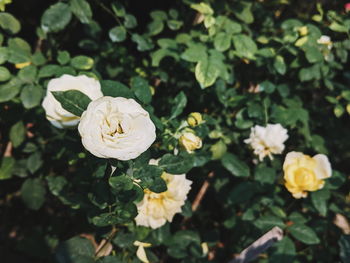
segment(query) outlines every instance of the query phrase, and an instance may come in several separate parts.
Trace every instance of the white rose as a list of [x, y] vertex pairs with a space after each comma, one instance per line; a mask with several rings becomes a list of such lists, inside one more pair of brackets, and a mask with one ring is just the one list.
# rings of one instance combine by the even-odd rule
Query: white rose
[[106, 96], [90, 102], [88, 106], [87, 110], [82, 114], [78, 129], [82, 139], [82, 143], [87, 150], [94, 155], [101, 158], [114, 158], [120, 160], [128, 160], [136, 158], [142, 153], [148, 149], [155, 140], [156, 136], [155, 127], [149, 116], [148, 112], [143, 109], [135, 100], [121, 97], [112, 97]]
[[58, 91], [77, 90], [85, 94], [92, 100], [96, 99], [103, 96], [100, 85], [98, 81], [92, 78], [88, 77], [84, 75], [79, 76], [63, 75], [61, 77], [50, 80], [47, 87], [47, 92], [42, 104], [46, 114], [47, 119], [51, 122], [51, 124], [58, 128], [62, 128], [76, 126], [79, 122], [79, 117], [74, 115], [62, 108], [61, 104], [57, 101], [51, 92], [54, 91]]
[[251, 128], [250, 137], [243, 142], [249, 144], [253, 149], [255, 154], [259, 156], [259, 160], [262, 161], [264, 157], [269, 156], [270, 159], [273, 159], [272, 154], [281, 154], [285, 147], [284, 143], [288, 138], [287, 130], [279, 124], [268, 124], [264, 127], [257, 125]]
[[[160, 193], [156, 193], [152, 192], [148, 189], [144, 189], [144, 197], [142, 201], [137, 204], [138, 214], [135, 220], [137, 225], [145, 226], [154, 229], [158, 228], [165, 224], [167, 221], [171, 222], [175, 214], [182, 211], [181, 207], [184, 205], [187, 195], [191, 188], [192, 181], [186, 179], [186, 174], [179, 175], [175, 175], [169, 174], [164, 172], [162, 177], [165, 181], [167, 185], [167, 191]], [[157, 161], [151, 159], [150, 164], [157, 164]]]
[[322, 35], [317, 41], [318, 44], [326, 45], [328, 49], [331, 49], [333, 45], [333, 44], [330, 37], [326, 35]]

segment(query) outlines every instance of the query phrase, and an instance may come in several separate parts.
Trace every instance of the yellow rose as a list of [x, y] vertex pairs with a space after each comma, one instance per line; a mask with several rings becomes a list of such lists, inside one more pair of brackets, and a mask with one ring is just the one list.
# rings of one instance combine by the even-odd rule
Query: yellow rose
[[307, 195], [307, 191], [315, 191], [323, 188], [324, 184], [324, 179], [331, 177], [331, 166], [327, 156], [322, 154], [318, 154], [313, 157], [304, 154], [299, 152], [289, 152], [286, 157], [283, 165], [285, 185], [289, 192], [291, 192], [294, 198], [305, 198]]
[[194, 127], [202, 123], [203, 122], [202, 115], [198, 112], [193, 112], [188, 116], [187, 120], [188, 124], [192, 127]]
[[200, 138], [193, 133], [191, 132], [186, 132], [179, 138], [179, 142], [182, 147], [189, 153], [192, 153], [193, 151], [202, 147], [202, 142], [201, 138]]

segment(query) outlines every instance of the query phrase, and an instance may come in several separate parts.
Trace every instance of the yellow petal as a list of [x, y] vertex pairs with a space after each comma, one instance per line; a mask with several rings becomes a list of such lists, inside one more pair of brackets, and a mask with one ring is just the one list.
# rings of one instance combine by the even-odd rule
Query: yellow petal
[[149, 261], [146, 255], [146, 254], [145, 250], [143, 246], [139, 246], [137, 250], [137, 253], [136, 254], [140, 261], [144, 262], [145, 263], [149, 263]]

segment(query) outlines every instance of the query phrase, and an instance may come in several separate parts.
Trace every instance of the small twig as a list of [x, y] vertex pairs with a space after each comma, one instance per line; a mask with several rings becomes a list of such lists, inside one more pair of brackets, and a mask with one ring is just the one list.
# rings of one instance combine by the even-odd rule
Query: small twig
[[[192, 205], [192, 210], [193, 212], [196, 211], [208, 188], [210, 184], [208, 179], [206, 179], [203, 184], [196, 197]], [[214, 176], [214, 172], [210, 172], [208, 175], [208, 178], [212, 178]]]
[[4, 153], [4, 157], [11, 157], [12, 155], [12, 150], [13, 146], [12, 148], [12, 143], [9, 141], [7, 145]]
[[101, 251], [103, 251], [104, 248], [105, 250], [105, 248], [115, 236], [117, 232], [117, 228], [115, 228], [114, 225], [111, 231], [108, 235], [108, 237], [102, 240], [96, 249], [95, 254], [96, 258], [98, 256]]

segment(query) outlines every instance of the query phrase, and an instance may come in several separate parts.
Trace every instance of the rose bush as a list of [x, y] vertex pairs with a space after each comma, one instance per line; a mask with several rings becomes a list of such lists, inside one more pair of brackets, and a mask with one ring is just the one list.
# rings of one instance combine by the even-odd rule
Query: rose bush
[[349, 128], [350, 100], [349, 41], [350, 21], [349, 7], [336, 1], [254, 1], [196, 0], [142, 2], [109, 0], [15, 1], [0, 1], [0, 178], [0, 242], [1, 262], [114, 263], [160, 262], [167, 263], [229, 262], [271, 228], [282, 234], [271, 247], [259, 252], [254, 262], [264, 263], [329, 262], [349, 262], [350, 233], [349, 162], [350, 151]]

